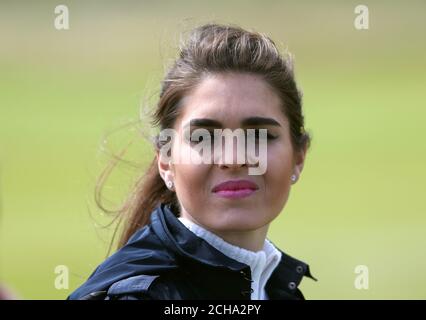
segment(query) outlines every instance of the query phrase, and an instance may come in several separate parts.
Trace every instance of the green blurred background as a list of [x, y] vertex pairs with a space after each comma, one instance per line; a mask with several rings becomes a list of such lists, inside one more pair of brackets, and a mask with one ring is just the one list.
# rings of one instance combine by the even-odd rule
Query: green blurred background
[[[106, 133], [110, 132], [106, 150], [116, 151], [133, 141], [126, 158], [139, 163], [138, 169], [121, 163], [109, 180], [104, 194], [108, 206], [117, 207], [129, 190], [129, 184], [140, 174], [152, 158], [154, 152], [134, 127], [117, 128], [138, 118], [142, 99], [155, 103], [165, 66], [175, 55], [179, 33], [199, 24], [212, 21], [238, 24], [267, 34], [295, 55], [297, 80], [304, 93], [306, 125], [314, 137], [301, 180], [294, 187], [286, 207], [271, 227], [269, 238], [285, 251], [309, 263], [318, 283], [306, 278], [300, 286], [307, 299], [426, 299], [426, 203], [425, 199], [426, 163], [425, 125], [426, 77], [426, 3], [421, 1], [168, 1], [0, 1], [0, 16], [0, 279], [24, 299], [63, 299], [83, 282], [106, 255], [112, 229], [99, 227], [111, 220], [96, 208], [93, 198], [96, 179], [110, 157], [101, 146]], [[70, 11], [70, 29], [59, 31], [54, 28], [55, 5], [66, 4]], [[370, 26], [369, 30], [356, 30], [354, 9], [359, 3], [369, 7]], [[70, 273], [69, 290], [55, 288], [55, 268], [58, 264], [68, 266]], [[356, 265], [369, 267], [369, 290], [359, 290], [354, 287]]]

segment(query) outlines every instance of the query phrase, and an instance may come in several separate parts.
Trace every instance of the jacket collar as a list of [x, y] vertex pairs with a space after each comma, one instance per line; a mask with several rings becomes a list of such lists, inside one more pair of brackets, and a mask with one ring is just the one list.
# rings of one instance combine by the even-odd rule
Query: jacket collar
[[206, 241], [188, 230], [177, 218], [171, 210], [169, 206], [164, 204], [160, 204], [153, 213], [151, 217], [151, 222], [153, 230], [165, 245], [176, 254], [193, 261], [207, 265], [212, 267], [227, 268], [233, 271], [240, 271], [248, 267], [247, 265], [230, 258], [212, 246]]
[[[190, 231], [181, 223], [168, 206], [160, 203], [152, 213], [150, 225], [141, 228], [129, 239], [128, 243], [99, 265], [84, 284], [71, 294], [67, 299], [79, 299], [91, 293], [106, 290], [116, 282], [136, 275], [157, 275], [175, 270], [179, 268], [177, 257], [184, 258], [199, 266], [209, 266], [217, 269], [230, 270], [234, 272], [241, 272], [246, 274], [250, 271], [250, 267], [226, 256], [203, 239], [198, 237]], [[280, 250], [282, 254], [282, 259], [270, 277], [265, 288], [270, 299], [294, 298], [296, 289], [304, 275], [316, 280], [310, 273], [308, 265], [286, 254]]]
[[[230, 258], [190, 231], [182, 224], [172, 211], [169, 205], [160, 204], [153, 213], [151, 217], [151, 222], [153, 230], [165, 245], [175, 253], [194, 262], [199, 263], [213, 267], [229, 269], [233, 271], [245, 271], [249, 270], [247, 265]], [[317, 281], [312, 275], [310, 271], [309, 265], [304, 262], [294, 258], [277, 248], [282, 254], [280, 262], [271, 275], [266, 285], [266, 289], [271, 298], [282, 295], [283, 291], [293, 294], [297, 291], [297, 287], [305, 276]]]

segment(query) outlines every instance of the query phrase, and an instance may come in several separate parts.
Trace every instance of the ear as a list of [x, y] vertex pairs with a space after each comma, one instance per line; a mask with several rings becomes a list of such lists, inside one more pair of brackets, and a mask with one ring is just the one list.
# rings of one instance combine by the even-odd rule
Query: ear
[[166, 161], [159, 151], [157, 151], [156, 154], [158, 168], [160, 176], [161, 176], [165, 183], [168, 181], [173, 181], [174, 183], [174, 176], [173, 167], [171, 161]]
[[303, 169], [307, 151], [307, 146], [305, 145], [301, 150], [296, 152], [294, 158], [294, 170], [293, 174], [295, 174], [297, 178], [297, 180], [299, 180], [301, 173]]

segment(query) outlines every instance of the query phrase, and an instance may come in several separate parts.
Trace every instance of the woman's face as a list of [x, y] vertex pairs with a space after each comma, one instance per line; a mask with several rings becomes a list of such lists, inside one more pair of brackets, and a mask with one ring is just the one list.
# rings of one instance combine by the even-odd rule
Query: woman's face
[[[194, 164], [176, 160], [171, 163], [163, 163], [160, 157], [159, 166], [160, 172], [164, 180], [172, 180], [181, 209], [181, 215], [214, 232], [252, 231], [265, 227], [280, 213], [288, 198], [292, 182], [291, 177], [294, 173], [298, 178], [303, 167], [305, 151], [295, 154], [291, 142], [288, 120], [281, 110], [281, 102], [278, 96], [263, 79], [255, 75], [240, 73], [208, 75], [183, 101], [181, 112], [174, 126], [179, 138], [174, 140], [172, 148], [172, 159], [177, 155], [198, 155], [193, 142], [183, 139], [183, 126], [195, 119], [206, 118], [219, 122], [222, 126], [191, 126], [191, 131], [202, 127], [210, 131], [217, 129], [267, 129], [268, 135], [274, 138], [267, 140], [266, 171], [261, 175], [248, 175], [248, 168], [253, 165], [246, 163], [237, 163], [235, 156], [233, 162], [225, 162], [223, 158], [209, 164]], [[226, 191], [221, 193], [213, 192], [215, 186], [226, 181], [243, 179], [256, 183], [257, 189], [248, 196], [233, 198], [223, 196]], [[276, 121], [279, 125], [268, 124], [242, 125], [243, 120], [252, 117], [270, 118]]]

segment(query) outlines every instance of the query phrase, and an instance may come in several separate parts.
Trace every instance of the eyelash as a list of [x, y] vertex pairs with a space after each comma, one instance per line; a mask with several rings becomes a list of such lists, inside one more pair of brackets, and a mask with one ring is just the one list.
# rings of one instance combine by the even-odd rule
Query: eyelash
[[[269, 140], [273, 140], [277, 139], [277, 136], [274, 136], [268, 133], [267, 134], [267, 139]], [[190, 140], [191, 145], [192, 144], [195, 144], [200, 142], [203, 141], [204, 137], [203, 136], [199, 137], [201, 138], [200, 141], [194, 141]], [[259, 130], [255, 130], [255, 137], [257, 141], [259, 138]], [[213, 132], [209, 130], [210, 139], [211, 141], [213, 136], [214, 138], [214, 132]], [[246, 135], [247, 137], [247, 134]]]

